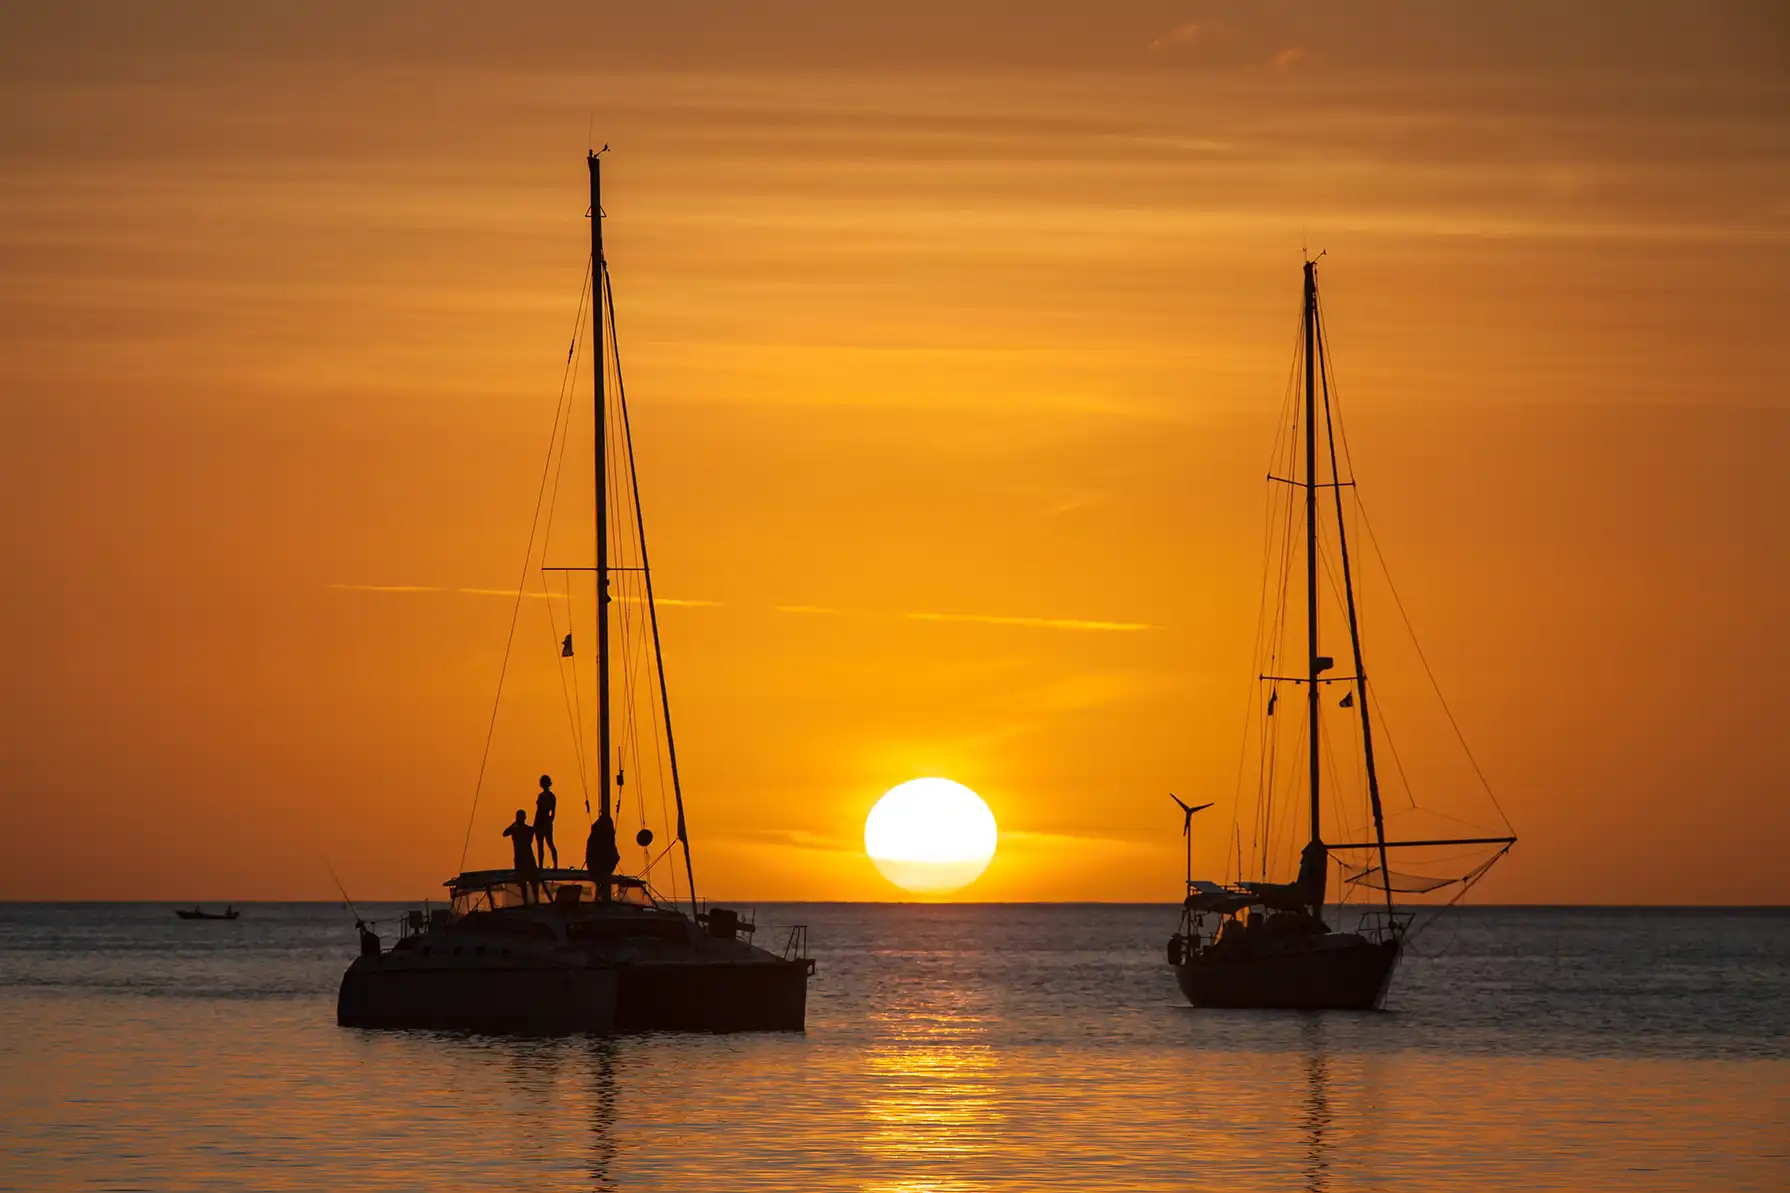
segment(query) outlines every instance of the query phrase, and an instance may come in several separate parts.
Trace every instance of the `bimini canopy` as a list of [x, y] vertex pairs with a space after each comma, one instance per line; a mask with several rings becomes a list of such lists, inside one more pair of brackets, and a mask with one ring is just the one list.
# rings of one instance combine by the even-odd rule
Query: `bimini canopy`
[[[513, 868], [464, 872], [442, 884], [456, 892], [490, 888], [515, 884], [521, 880]], [[533, 881], [544, 883], [575, 882], [592, 882], [600, 881], [585, 869], [538, 869], [532, 876]], [[643, 889], [645, 885], [640, 878], [618, 874], [607, 876], [608, 884], [619, 889]]]
[[1227, 914], [1257, 902], [1255, 897], [1247, 891], [1234, 890], [1208, 880], [1190, 880], [1188, 884], [1188, 892], [1184, 904], [1188, 910], [1196, 912], [1214, 911]]

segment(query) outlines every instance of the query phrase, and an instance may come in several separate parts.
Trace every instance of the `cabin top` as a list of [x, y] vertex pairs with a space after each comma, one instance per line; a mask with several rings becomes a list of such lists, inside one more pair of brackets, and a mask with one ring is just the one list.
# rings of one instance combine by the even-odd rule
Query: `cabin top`
[[[449, 889], [455, 916], [481, 908], [493, 910], [529, 906], [538, 903], [563, 907], [594, 904], [606, 892], [611, 903], [654, 910], [660, 906], [643, 878], [625, 875], [593, 876], [588, 870], [564, 868], [540, 869], [528, 879], [532, 892], [513, 868], [463, 872], [443, 884]], [[608, 892], [600, 890], [605, 883]]]

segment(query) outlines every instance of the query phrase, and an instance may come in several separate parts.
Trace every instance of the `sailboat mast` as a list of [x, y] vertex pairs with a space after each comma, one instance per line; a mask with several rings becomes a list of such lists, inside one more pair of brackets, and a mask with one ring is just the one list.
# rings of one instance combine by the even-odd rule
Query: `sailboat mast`
[[1310, 842], [1321, 841], [1320, 800], [1320, 755], [1317, 575], [1317, 543], [1315, 353], [1316, 300], [1314, 262], [1304, 263], [1304, 314], [1305, 414], [1306, 562], [1308, 629], [1309, 790]]
[[603, 253], [599, 155], [594, 152], [588, 154], [590, 189], [592, 312], [593, 331], [595, 487], [598, 723], [600, 818], [610, 818], [612, 805], [610, 795], [611, 739], [609, 620], [608, 614], [609, 590], [605, 374], [605, 327], [602, 312], [605, 265]]

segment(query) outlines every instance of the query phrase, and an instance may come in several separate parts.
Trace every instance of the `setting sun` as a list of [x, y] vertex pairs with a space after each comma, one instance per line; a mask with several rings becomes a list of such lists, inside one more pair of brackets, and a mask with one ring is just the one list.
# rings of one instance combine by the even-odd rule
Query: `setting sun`
[[993, 858], [999, 837], [994, 815], [976, 793], [961, 784], [942, 778], [920, 778], [903, 783], [886, 792], [867, 816], [864, 833], [866, 851], [880, 872], [894, 884], [914, 892], [940, 892], [961, 888], [979, 877]]

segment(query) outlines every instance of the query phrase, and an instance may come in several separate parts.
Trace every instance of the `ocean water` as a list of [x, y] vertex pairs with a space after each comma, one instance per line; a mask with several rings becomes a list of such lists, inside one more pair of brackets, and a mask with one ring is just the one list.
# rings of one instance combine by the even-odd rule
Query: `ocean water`
[[1790, 1188], [1790, 911], [1473, 909], [1457, 913], [1417, 939], [1383, 1013], [1212, 1012], [1185, 1007], [1161, 958], [1172, 906], [775, 905], [756, 908], [763, 942], [805, 922], [818, 963], [805, 1035], [519, 1038], [338, 1029], [332, 1016], [336, 984], [356, 945], [349, 917], [331, 905], [248, 905], [237, 923], [182, 923], [164, 905], [0, 905], [0, 1188], [126, 1190], [941, 1190], [1782, 1190]]

